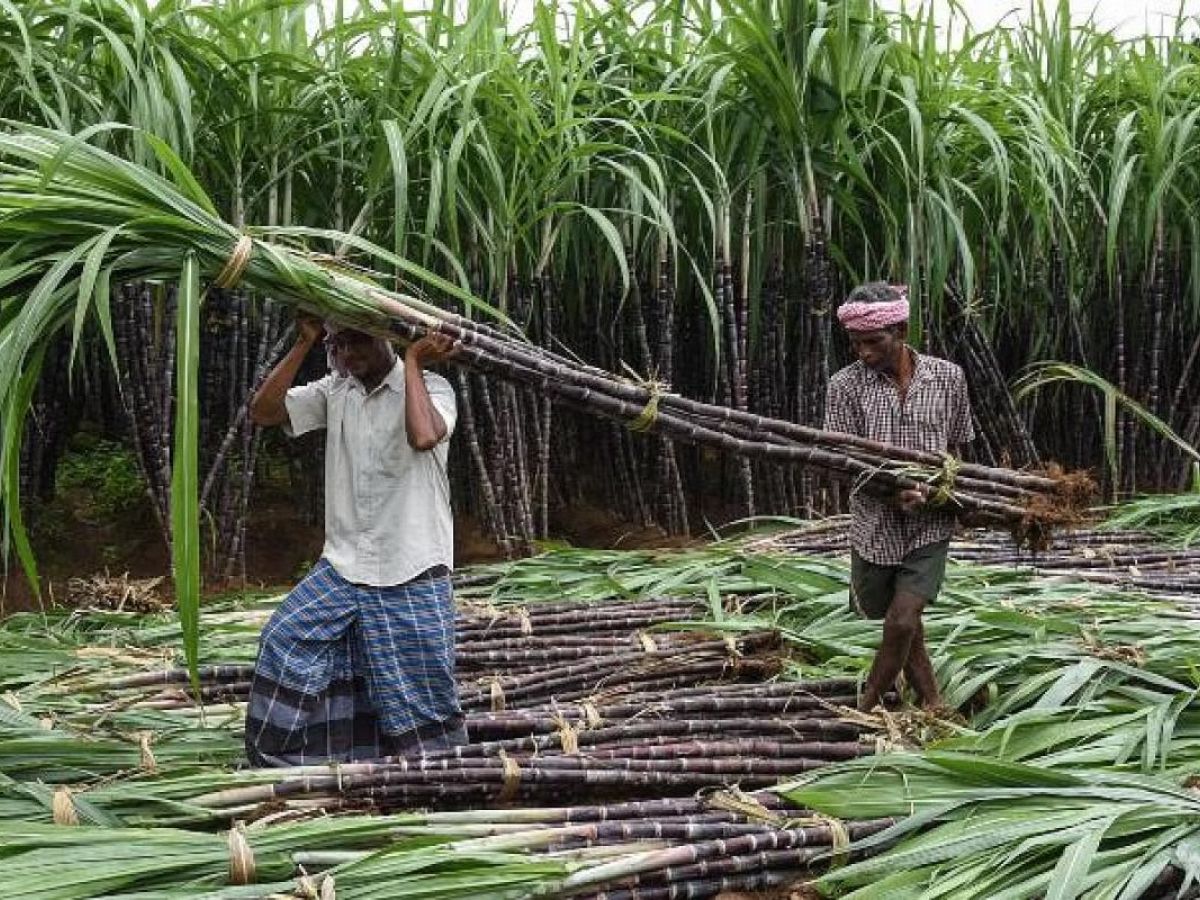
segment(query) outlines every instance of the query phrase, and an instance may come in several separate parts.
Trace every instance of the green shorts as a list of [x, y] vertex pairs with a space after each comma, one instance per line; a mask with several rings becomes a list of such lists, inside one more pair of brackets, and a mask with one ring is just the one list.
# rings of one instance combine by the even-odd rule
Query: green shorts
[[918, 548], [906, 555], [900, 564], [892, 566], [876, 564], [862, 558], [856, 551], [852, 551], [850, 600], [852, 610], [870, 619], [883, 619], [896, 593], [905, 593], [921, 597], [929, 603], [935, 599], [940, 590], [944, 578], [949, 545], [949, 539]]

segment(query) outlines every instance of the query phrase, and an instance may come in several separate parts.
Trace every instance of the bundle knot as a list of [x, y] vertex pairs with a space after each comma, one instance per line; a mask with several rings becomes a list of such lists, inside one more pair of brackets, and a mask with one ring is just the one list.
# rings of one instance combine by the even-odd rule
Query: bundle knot
[[244, 826], [239, 822], [227, 833], [227, 840], [230, 857], [229, 862], [229, 881], [231, 885], [248, 885], [254, 882], [256, 870], [255, 858], [251, 847], [246, 837]]
[[521, 770], [517, 762], [502, 749], [499, 754], [502, 765], [503, 786], [497, 800], [503, 803], [513, 800], [517, 794], [521, 779]]
[[657, 419], [660, 398], [668, 392], [669, 385], [656, 379], [648, 379], [638, 381], [638, 386], [648, 391], [649, 397], [644, 407], [638, 416], [627, 424], [628, 429], [635, 432], [646, 432], [652, 429]]
[[927, 503], [933, 507], [940, 507], [953, 499], [953, 493], [958, 472], [962, 464], [961, 460], [948, 453], [942, 453], [942, 466], [934, 477], [936, 489], [927, 499]]
[[55, 825], [64, 826], [75, 826], [79, 825], [78, 813], [70, 789], [64, 786], [60, 786], [53, 792], [51, 804], [52, 817]]
[[247, 268], [253, 253], [253, 238], [243, 233], [239, 238], [224, 266], [212, 284], [219, 289], [233, 289], [241, 280]]

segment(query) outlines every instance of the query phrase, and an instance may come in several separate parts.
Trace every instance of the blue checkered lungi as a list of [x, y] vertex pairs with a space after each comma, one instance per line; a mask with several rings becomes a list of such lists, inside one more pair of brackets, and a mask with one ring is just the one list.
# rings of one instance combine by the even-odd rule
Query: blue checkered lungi
[[452, 746], [466, 740], [454, 673], [455, 618], [449, 576], [419, 578], [398, 586], [374, 587], [349, 583], [323, 558], [275, 611], [262, 632], [246, 716], [245, 745], [251, 764], [284, 766], [378, 758]]

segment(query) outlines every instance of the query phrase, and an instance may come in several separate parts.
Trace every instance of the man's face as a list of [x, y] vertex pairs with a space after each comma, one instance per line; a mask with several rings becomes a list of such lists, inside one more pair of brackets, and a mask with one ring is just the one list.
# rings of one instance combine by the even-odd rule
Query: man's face
[[851, 346], [857, 358], [869, 368], [876, 371], [889, 371], [894, 370], [906, 337], [906, 328], [887, 328], [868, 331], [848, 331]]
[[392, 360], [384, 340], [362, 332], [351, 329], [343, 329], [328, 337], [328, 341], [338, 360], [348, 373], [361, 381], [375, 374], [385, 374], [387, 369], [391, 368]]

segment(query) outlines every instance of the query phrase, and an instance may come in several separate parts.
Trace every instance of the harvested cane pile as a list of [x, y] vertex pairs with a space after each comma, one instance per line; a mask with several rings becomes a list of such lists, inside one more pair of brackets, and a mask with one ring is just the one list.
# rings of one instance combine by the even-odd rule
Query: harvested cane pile
[[[961, 563], [1006, 567], [1026, 572], [1069, 578], [1176, 598], [1200, 596], [1200, 548], [1172, 546], [1153, 533], [1132, 530], [1078, 529], [1056, 534], [1045, 547], [1032, 552], [1008, 536], [975, 528], [954, 539], [951, 546], [951, 557]], [[747, 549], [763, 552], [774, 550], [807, 555], [843, 555], [849, 552], [849, 518], [833, 517], [816, 524], [750, 541]]]
[[[847, 822], [813, 813], [761, 788], [877, 749], [869, 725], [843, 720], [839, 712], [856, 700], [854, 679], [773, 680], [787, 663], [777, 632], [757, 629], [723, 638], [697, 629], [713, 613], [709, 599], [667, 598], [604, 602], [552, 601], [521, 607], [464, 602], [458, 624], [460, 689], [468, 717], [469, 744], [449, 750], [371, 762], [264, 770], [197, 769], [137, 726], [152, 722], [201, 727], [201, 711], [188, 691], [187, 670], [150, 665], [158, 635], [113, 629], [111, 637], [142, 644], [105, 655], [81, 646], [82, 671], [24, 676], [38, 681], [12, 708], [9, 738], [40, 731], [43, 741], [75, 729], [96, 744], [97, 771], [90, 781], [73, 772], [70, 784], [53, 785], [53, 763], [43, 757], [0, 788], [0, 833], [29, 820], [79, 826], [68, 834], [20, 825], [21, 845], [30, 855], [88, 837], [94, 826], [122, 826], [129, 831], [122, 856], [157, 855], [156, 878], [213, 879], [228, 867], [232, 883], [262, 883], [263, 894], [366, 896], [390, 883], [434, 835], [462, 854], [486, 853], [494, 876], [499, 852], [520, 853], [520, 866], [556, 876], [558, 896], [697, 898], [787, 884], [825, 869], [831, 854], [850, 859], [849, 844], [893, 825], [891, 816]], [[252, 669], [242, 662], [202, 667], [203, 717], [237, 728]], [[250, 639], [270, 608], [211, 614], [213, 630], [233, 628]], [[106, 734], [139, 743], [131, 771], [103, 770]], [[208, 831], [231, 828], [227, 854], [207, 845]], [[154, 881], [125, 874], [108, 889], [144, 889]], [[732, 616], [760, 607], [764, 599], [750, 595], [724, 610]], [[180, 846], [180, 827], [204, 832], [190, 854]], [[86, 873], [67, 864], [63, 879], [86, 883]], [[690, 621], [693, 631], [657, 631], [667, 623]], [[362, 820], [361, 835], [335, 823]], [[34, 857], [11, 870], [29, 875]], [[317, 837], [322, 822], [333, 823], [325, 841]]]
[[[947, 703], [958, 705], [985, 689], [985, 704], [969, 721], [915, 735], [900, 713], [868, 719], [836, 714], [868, 662], [879, 628], [849, 612], [844, 561], [749, 552], [743, 542], [672, 553], [562, 551], [460, 577], [462, 690], [474, 696], [470, 745], [450, 754], [291, 770], [240, 770], [240, 690], [269, 604], [216, 603], [204, 612], [206, 685], [228, 687], [229, 700], [198, 709], [185, 693], [174, 618], [103, 612], [15, 616], [0, 629], [0, 841], [7, 848], [0, 889], [6, 896], [277, 897], [391, 897], [398, 893], [466, 900], [481, 897], [700, 897], [816, 881], [824, 896], [863, 887], [868, 895], [907, 898], [1061, 895], [1082, 876], [1096, 888], [1083, 896], [1174, 897], [1194, 866], [1190, 849], [1200, 837], [1200, 803], [1194, 791], [1200, 736], [1194, 678], [1198, 641], [1194, 610], [1084, 582], [981, 567], [956, 568], [944, 596], [926, 613], [927, 638]], [[534, 673], [586, 694], [572, 701], [541, 690], [517, 696]], [[617, 663], [568, 674], [584, 640]], [[503, 709], [493, 710], [492, 680], [504, 685]], [[714, 668], [681, 676], [677, 669], [700, 661]], [[700, 733], [675, 734], [678, 722], [699, 722]], [[725, 760], [740, 762], [740, 773], [721, 774]]]
[[[764, 630], [716, 639], [696, 632], [653, 633], [645, 629], [672, 621], [702, 618], [706, 609], [694, 600], [668, 598], [651, 602], [629, 601], [607, 604], [545, 603], [526, 609], [466, 608], [457, 625], [460, 692], [471, 743], [454, 749], [376, 763], [319, 766], [255, 776], [254, 786], [204, 793], [187, 801], [228, 818], [255, 818], [265, 810], [452, 808], [492, 803], [546, 803], [564, 796], [619, 800], [643, 795], [682, 796], [735, 783], [747, 788], [766, 787], [785, 777], [871, 752], [875, 742], [864, 725], [842, 720], [838, 711], [855, 705], [857, 686], [852, 678], [770, 682], [782, 666], [778, 634]], [[103, 683], [103, 704], [125, 711], [188, 712], [195, 707], [184, 668], [129, 674]], [[249, 690], [252, 665], [204, 666], [199, 672], [203, 702], [240, 708]]]

